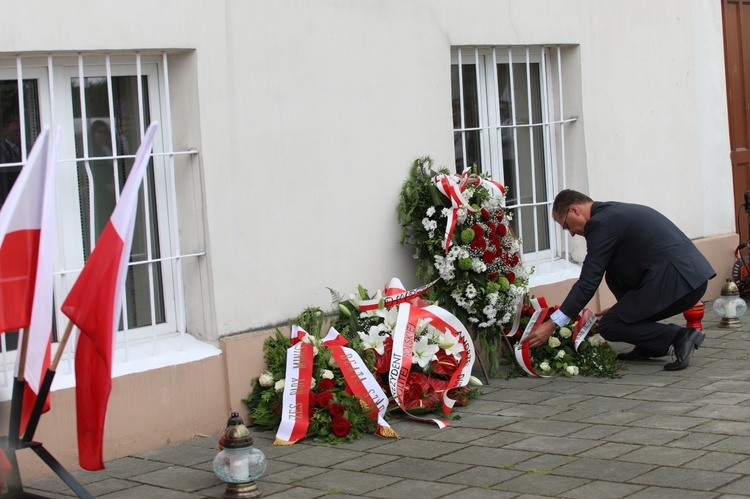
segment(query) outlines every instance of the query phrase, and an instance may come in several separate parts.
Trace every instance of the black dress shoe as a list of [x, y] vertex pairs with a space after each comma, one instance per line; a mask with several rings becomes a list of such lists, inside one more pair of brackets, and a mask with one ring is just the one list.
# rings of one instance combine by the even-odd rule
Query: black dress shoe
[[635, 346], [630, 352], [617, 354], [617, 360], [634, 361], [640, 361], [647, 360], [652, 358], [662, 356], [657, 353], [643, 347]]
[[674, 356], [676, 360], [665, 365], [664, 370], [673, 371], [684, 369], [688, 367], [693, 350], [698, 348], [705, 339], [705, 334], [697, 329], [693, 328], [682, 328], [673, 341]]

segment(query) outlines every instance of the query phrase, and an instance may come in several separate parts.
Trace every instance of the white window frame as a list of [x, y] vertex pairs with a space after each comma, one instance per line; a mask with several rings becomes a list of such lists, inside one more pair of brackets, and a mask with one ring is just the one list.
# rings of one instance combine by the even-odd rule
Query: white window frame
[[[197, 150], [173, 151], [169, 86], [168, 56], [166, 52], [143, 53], [133, 51], [114, 54], [99, 52], [40, 55], [36, 54], [0, 55], [0, 80], [36, 79], [37, 83], [40, 125], [49, 125], [54, 132], [59, 124], [62, 130], [62, 139], [58, 159], [58, 178], [56, 208], [56, 242], [54, 268], [55, 317], [57, 334], [61, 337], [68, 320], [59, 309], [84, 264], [80, 227], [81, 223], [77, 174], [77, 163], [74, 136], [71, 78], [133, 76], [137, 78], [140, 101], [141, 75], [147, 78], [150, 119], [159, 121], [160, 129], [155, 138], [152, 158], [156, 193], [156, 208], [159, 230], [160, 258], [151, 258], [151, 262], [161, 262], [164, 299], [164, 322], [139, 328], [129, 328], [123, 316], [125, 328], [116, 334], [114, 376], [161, 366], [161, 362], [153, 358], [161, 352], [168, 356], [179, 349], [183, 354], [181, 363], [217, 354], [217, 349], [201, 343], [186, 334], [186, 326], [182, 271], [182, 258], [205, 256], [204, 250], [184, 256], [180, 251], [174, 155], [197, 154]], [[0, 342], [0, 400], [8, 400], [17, 351], [6, 351], [3, 338]], [[72, 386], [73, 360], [77, 337], [74, 332], [66, 346], [53, 389]], [[27, 145], [24, 130], [22, 142], [25, 162]], [[143, 123], [138, 123], [140, 136], [145, 132]], [[139, 102], [140, 116], [145, 103]], [[174, 364], [174, 358], [163, 362]], [[20, 102], [20, 115], [25, 114]], [[54, 343], [53, 352], [60, 344]], [[137, 262], [130, 265], [140, 265], [145, 263]]]

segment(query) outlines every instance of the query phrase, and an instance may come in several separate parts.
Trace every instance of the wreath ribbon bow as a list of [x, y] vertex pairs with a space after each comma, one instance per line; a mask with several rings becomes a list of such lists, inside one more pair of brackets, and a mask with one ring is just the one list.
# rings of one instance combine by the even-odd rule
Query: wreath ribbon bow
[[501, 196], [505, 194], [505, 189], [503, 185], [496, 181], [484, 178], [475, 174], [469, 174], [469, 170], [467, 167], [461, 175], [451, 174], [439, 174], [434, 176], [432, 180], [438, 191], [448, 198], [451, 203], [451, 207], [448, 212], [444, 246], [446, 255], [449, 252], [455, 230], [458, 220], [458, 213], [461, 208], [465, 207], [468, 212], [475, 213], [476, 211], [468, 202], [463, 194], [468, 185], [480, 185], [485, 187], [493, 197], [497, 195]]

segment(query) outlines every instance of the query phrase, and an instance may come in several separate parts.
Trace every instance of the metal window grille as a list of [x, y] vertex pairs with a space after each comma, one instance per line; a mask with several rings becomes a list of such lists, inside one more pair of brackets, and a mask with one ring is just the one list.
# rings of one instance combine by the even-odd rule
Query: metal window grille
[[[20, 155], [17, 159], [4, 157], [0, 163], [0, 204], [4, 200], [43, 124], [49, 124], [53, 131], [60, 125], [63, 135], [58, 164], [57, 207], [57, 240], [54, 282], [56, 308], [53, 327], [53, 341], [57, 340], [56, 329], [68, 321], [58, 310], [95, 244], [96, 237], [108, 219], [134, 159], [135, 150], [149, 122], [156, 119], [160, 122], [160, 131], [142, 188], [120, 329], [116, 339], [117, 359], [131, 361], [131, 345], [151, 342], [153, 355], [158, 352], [158, 341], [186, 333], [182, 273], [182, 258], [200, 256], [203, 252], [183, 255], [180, 248], [175, 175], [175, 156], [198, 154], [195, 150], [177, 151], [173, 150], [168, 56], [166, 52], [145, 54], [132, 52], [112, 54], [104, 53], [55, 54], [44, 56], [30, 54], [0, 59], [0, 125], [16, 120], [20, 129]], [[10, 332], [0, 336], [0, 387], [10, 386], [15, 360], [16, 335]], [[58, 370], [71, 372], [76, 338], [71, 337]], [[91, 133], [94, 126], [109, 129], [109, 138], [101, 141], [103, 149], [96, 151]], [[123, 133], [127, 119], [132, 119], [132, 128]]]
[[504, 184], [507, 189], [507, 206], [513, 215], [512, 227], [522, 242], [524, 257], [532, 264], [554, 261], [567, 251], [567, 242], [551, 218], [551, 207], [557, 186], [565, 188], [565, 127], [576, 119], [565, 118], [563, 103], [563, 74], [561, 47], [457, 47], [452, 50], [452, 103], [456, 172], [474, 167]]

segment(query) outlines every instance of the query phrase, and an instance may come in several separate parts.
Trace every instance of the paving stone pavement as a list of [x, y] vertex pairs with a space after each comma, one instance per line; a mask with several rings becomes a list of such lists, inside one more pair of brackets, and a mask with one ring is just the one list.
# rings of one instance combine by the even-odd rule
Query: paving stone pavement
[[[398, 498], [413, 494], [421, 499], [449, 497], [474, 498], [524, 498], [547, 497], [580, 498], [727, 498], [750, 497], [750, 318], [744, 317], [740, 329], [722, 329], [707, 303], [703, 325], [707, 338], [685, 371], [667, 372], [662, 368], [669, 358], [623, 364], [621, 379], [574, 377], [493, 379], [468, 407], [455, 409], [447, 429], [395, 416], [391, 424], [401, 437], [400, 441], [368, 436], [351, 444], [333, 446], [304, 441], [288, 447], [273, 446], [273, 433], [252, 431], [256, 446], [264, 452], [269, 462], [266, 474], [256, 482], [264, 498], [364, 497], [369, 498]], [[218, 451], [217, 436], [211, 436], [107, 462], [105, 470], [93, 473], [78, 471], [72, 473], [96, 498], [221, 498], [225, 487], [212, 472], [212, 459]], [[25, 484], [25, 491], [45, 497], [76, 497], [58, 477], [54, 475]], [[612, 344], [616, 351], [629, 351], [629, 344]], [[671, 320], [684, 325], [681, 315]]]

